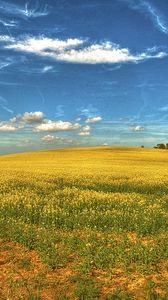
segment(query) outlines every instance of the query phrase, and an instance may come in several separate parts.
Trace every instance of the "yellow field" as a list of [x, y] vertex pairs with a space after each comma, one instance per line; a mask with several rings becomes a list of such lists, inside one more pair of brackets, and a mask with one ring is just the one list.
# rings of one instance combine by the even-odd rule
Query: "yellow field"
[[[2, 268], [0, 290], [0, 299], [25, 299], [29, 300], [42, 299], [79, 299], [83, 300], [102, 299], [168, 299], [168, 155], [168, 151], [164, 150], [120, 147], [95, 147], [91, 148], [66, 149], [17, 154], [0, 157], [0, 214], [1, 262]], [[23, 254], [18, 256], [18, 250]]]

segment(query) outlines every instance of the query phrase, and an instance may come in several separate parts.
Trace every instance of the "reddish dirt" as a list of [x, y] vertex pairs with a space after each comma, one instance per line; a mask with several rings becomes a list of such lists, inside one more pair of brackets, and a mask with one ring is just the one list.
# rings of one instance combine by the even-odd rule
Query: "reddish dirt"
[[18, 300], [23, 296], [28, 298], [31, 294], [38, 295], [38, 291], [39, 289], [40, 299], [43, 300], [53, 300], [61, 299], [61, 295], [65, 292], [70, 295], [73, 290], [73, 286], [69, 279], [73, 275], [73, 271], [69, 268], [71, 267], [57, 269], [53, 271], [40, 261], [39, 257], [35, 251], [29, 251], [24, 247], [20, 245], [9, 242], [5, 242], [1, 241], [0, 246], [0, 300], [3, 299]]
[[[74, 299], [74, 293], [77, 285], [70, 279], [74, 276], [81, 274], [77, 272], [77, 267], [71, 262], [66, 265], [68, 266], [52, 270], [49, 267], [42, 263], [37, 253], [33, 250], [28, 250], [23, 246], [9, 242], [5, 242], [1, 240], [0, 243], [0, 300], [20, 300], [24, 295], [24, 299], [28, 299], [31, 294], [36, 295], [36, 299], [38, 299], [37, 295], [40, 294], [40, 300], [51, 300]], [[91, 278], [96, 279], [97, 285], [101, 287], [101, 294], [100, 299], [107, 299], [107, 294], [114, 294], [118, 288], [123, 296], [126, 291], [133, 294], [133, 299], [137, 300], [150, 299], [153, 299], [148, 296], [149, 292], [148, 283], [153, 283], [152, 289], [158, 297], [165, 297], [164, 287], [167, 287], [168, 277], [168, 264], [163, 261], [158, 267], [158, 273], [148, 274], [143, 275], [133, 271], [129, 274], [125, 272], [125, 270], [121, 268], [110, 270], [106, 272], [101, 270], [92, 270]], [[136, 236], [131, 236], [130, 239], [136, 239]]]

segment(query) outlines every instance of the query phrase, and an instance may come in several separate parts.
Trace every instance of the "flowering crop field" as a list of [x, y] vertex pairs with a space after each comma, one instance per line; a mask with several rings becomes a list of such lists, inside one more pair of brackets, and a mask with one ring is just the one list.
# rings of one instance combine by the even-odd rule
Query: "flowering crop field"
[[0, 298], [5, 300], [22, 299], [32, 300], [39, 299], [79, 299], [83, 300], [102, 299], [168, 299], [168, 154], [166, 150], [119, 147], [103, 147], [52, 150], [9, 155], [0, 157], [0, 265], [1, 269], [0, 278]]

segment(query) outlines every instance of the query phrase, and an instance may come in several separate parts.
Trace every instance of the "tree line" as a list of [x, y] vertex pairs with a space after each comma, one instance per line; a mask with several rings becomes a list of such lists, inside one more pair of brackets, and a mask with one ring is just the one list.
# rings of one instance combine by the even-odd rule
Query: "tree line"
[[167, 149], [168, 151], [168, 143], [165, 144], [161, 143], [159, 145], [158, 143], [155, 147], [154, 145], [154, 148], [159, 149]]

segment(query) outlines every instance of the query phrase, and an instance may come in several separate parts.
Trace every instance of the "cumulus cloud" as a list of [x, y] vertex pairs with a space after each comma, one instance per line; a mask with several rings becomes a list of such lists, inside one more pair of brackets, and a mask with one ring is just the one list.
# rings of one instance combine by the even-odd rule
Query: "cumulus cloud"
[[12, 131], [16, 131], [17, 129], [17, 128], [9, 124], [8, 124], [1, 122], [0, 125], [0, 131], [5, 131], [3, 132], [8, 131], [6, 132]]
[[[63, 61], [71, 63], [94, 64], [100, 64], [105, 63], [110, 64], [117, 63], [134, 62], [138, 62], [153, 58], [162, 58], [168, 55], [166, 52], [160, 51], [156, 51], [152, 54], [150, 50], [142, 53], [134, 54], [127, 48], [122, 48], [118, 45], [115, 44], [108, 41], [103, 43], [88, 43], [88, 41], [77, 39], [76, 38], [72, 39], [63, 40], [48, 38], [43, 36], [35, 37], [25, 36], [21, 39], [17, 39], [11, 40], [7, 38], [3, 38], [6, 43], [5, 48], [9, 49], [13, 49], [18, 51], [27, 52], [34, 54], [51, 58], [58, 61]], [[0, 36], [0, 40], [2, 39]]]
[[94, 123], [98, 122], [102, 120], [102, 117], [98, 116], [97, 117], [89, 118], [84, 122], [89, 123]]
[[17, 117], [14, 117], [9, 120], [11, 123], [16, 123], [17, 121]]
[[[9, 128], [12, 132], [12, 130], [23, 129], [24, 127], [35, 132], [50, 132], [65, 131], [69, 131], [78, 129], [82, 127], [82, 125], [77, 122], [64, 121], [60, 120], [53, 120], [45, 119], [44, 116], [45, 116], [43, 112], [37, 111], [39, 112], [26, 112], [22, 114], [19, 114], [9, 119], [9, 121], [0, 123], [2, 128], [2, 130], [6, 128], [6, 129]], [[46, 137], [51, 139], [51, 135], [47, 135]], [[54, 140], [58, 138], [54, 137]]]
[[43, 112], [37, 111], [39, 112], [25, 112], [22, 117], [23, 120], [29, 122], [33, 123], [34, 122], [40, 122], [44, 119], [44, 115]]
[[77, 135], [84, 136], [90, 136], [92, 134], [88, 131], [83, 131], [85, 132], [81, 132]]
[[65, 122], [60, 120], [58, 121], [53, 121], [49, 120], [45, 122], [47, 123], [43, 123], [35, 127], [34, 127], [33, 131], [38, 132], [47, 132], [64, 131], [68, 131], [77, 129], [81, 127], [82, 126], [78, 123], [72, 124], [74, 123], [69, 122]]

